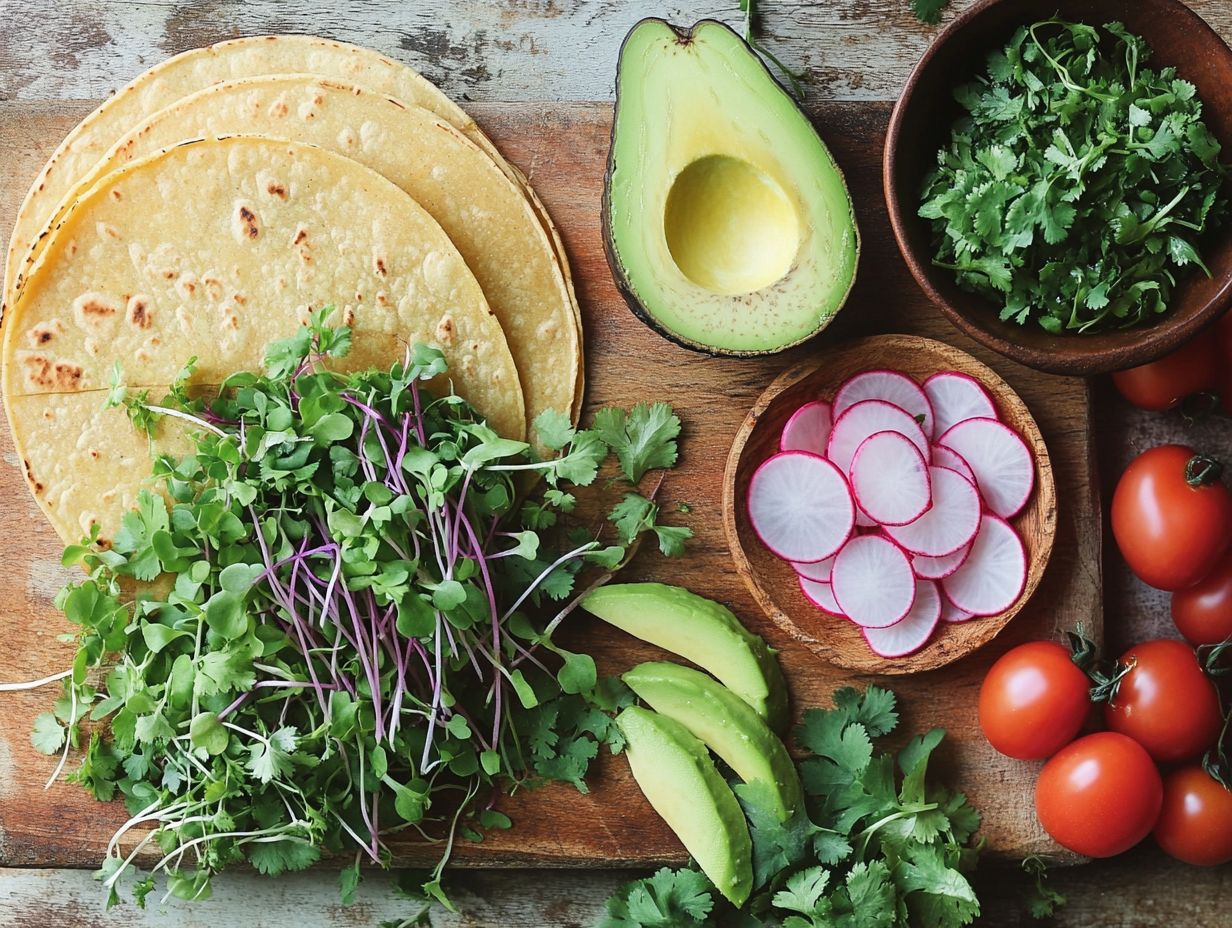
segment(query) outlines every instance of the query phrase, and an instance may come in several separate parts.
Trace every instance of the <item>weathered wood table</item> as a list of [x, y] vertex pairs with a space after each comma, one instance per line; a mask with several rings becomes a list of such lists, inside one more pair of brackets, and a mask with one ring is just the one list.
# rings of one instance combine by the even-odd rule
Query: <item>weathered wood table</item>
[[[401, 0], [350, 3], [206, 0], [125, 2], [41, 0], [0, 0], [0, 124], [6, 120], [5, 103], [96, 101], [157, 60], [187, 48], [242, 34], [269, 32], [312, 32], [371, 46], [415, 65], [457, 99], [482, 103], [609, 100], [616, 52], [626, 29], [645, 14], [687, 23], [707, 15], [735, 22], [740, 14], [724, 6], [656, 5], [643, 0], [455, 0], [447, 3]], [[263, 926], [369, 925], [408, 914], [384, 876], [370, 876], [355, 906], [339, 907], [332, 873], [314, 871], [269, 881], [238, 871], [217, 881], [214, 899], [205, 905], [118, 909], [103, 914], [100, 890], [87, 871], [0, 869], [0, 926]], [[907, 0], [765, 0], [761, 35], [783, 61], [808, 72], [808, 96], [816, 101], [891, 101], [935, 31], [914, 21]], [[1079, 926], [1232, 925], [1221, 906], [1231, 870], [1200, 871], [1174, 864], [1149, 847], [1117, 860], [1058, 870], [1051, 883], [1071, 897], [1057, 924]], [[594, 923], [607, 896], [630, 874], [619, 871], [505, 871], [457, 871], [452, 882], [463, 914], [434, 913], [433, 925], [514, 926], [582, 926]], [[1094, 422], [1105, 496], [1123, 465], [1136, 451], [1161, 441], [1180, 439], [1214, 449], [1232, 447], [1232, 429], [1224, 419], [1187, 427], [1178, 417], [1135, 414], [1102, 383], [1096, 385]], [[1113, 551], [1107, 552], [1105, 568], [1106, 635], [1112, 648], [1172, 632], [1166, 598], [1131, 580]], [[1013, 868], [1001, 863], [979, 874], [986, 925], [1029, 924], [1017, 896], [1023, 882]], [[1232, 36], [1232, 1], [1194, 0], [1193, 6], [1226, 36]], [[0, 175], [21, 170], [23, 185], [32, 167], [0, 163]], [[5, 775], [0, 771], [0, 802], [5, 802]], [[31, 151], [33, 165], [44, 154]]]

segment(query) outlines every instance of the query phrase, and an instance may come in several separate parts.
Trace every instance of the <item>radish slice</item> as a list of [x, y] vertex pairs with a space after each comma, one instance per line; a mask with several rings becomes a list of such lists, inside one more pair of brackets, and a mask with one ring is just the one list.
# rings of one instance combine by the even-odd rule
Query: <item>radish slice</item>
[[763, 462], [750, 481], [747, 502], [749, 519], [756, 533], [769, 550], [781, 558], [796, 562], [813, 563], [834, 555], [843, 545], [851, 533], [854, 521], [854, 505], [847, 481], [835, 466], [823, 458], [805, 451], [780, 452]]
[[823, 611], [841, 618], [847, 618], [843, 613], [834, 597], [831, 584], [816, 582], [801, 576], [799, 581], [802, 592], [811, 603]]
[[911, 440], [897, 432], [883, 430], [863, 440], [852, 459], [851, 472], [851, 485], [857, 506], [874, 521], [883, 525], [904, 525], [917, 519], [931, 506], [931, 482], [925, 458]]
[[885, 431], [899, 432], [912, 441], [923, 456], [928, 453], [928, 443], [918, 422], [910, 415], [898, 407], [882, 400], [866, 400], [853, 405], [837, 417], [828, 442], [826, 455], [845, 475], [849, 474], [852, 461], [856, 451], [865, 439], [878, 432]]
[[923, 390], [932, 407], [935, 419], [935, 435], [941, 435], [958, 422], [973, 418], [998, 418], [995, 405], [983, 385], [968, 375], [953, 371], [934, 374], [924, 381]]
[[1025, 586], [1027, 567], [1026, 554], [1019, 536], [1009, 524], [995, 515], [985, 514], [967, 560], [955, 573], [941, 581], [947, 598], [959, 609], [975, 616], [997, 615], [1007, 610], [1017, 601]]
[[964, 458], [956, 452], [946, 446], [935, 444], [930, 447], [930, 463], [937, 466], [944, 467], [957, 472], [967, 478], [974, 486], [977, 482], [974, 472]]
[[831, 580], [832, 569], [835, 558], [833, 556], [814, 563], [792, 563], [792, 567], [800, 577], [817, 583], [829, 584]]
[[870, 648], [879, 656], [893, 658], [906, 656], [918, 650], [928, 642], [937, 626], [942, 612], [942, 598], [934, 582], [923, 579], [917, 581], [914, 605], [903, 620], [885, 628], [864, 628], [863, 635]]
[[938, 442], [957, 453], [968, 463], [975, 474], [977, 486], [988, 508], [1001, 518], [1011, 518], [1026, 505], [1034, 485], [1034, 463], [1032, 455], [1026, 444], [1014, 431], [995, 419], [976, 418], [959, 422], [945, 433]]
[[830, 404], [823, 401], [814, 401], [805, 404], [795, 411], [784, 426], [780, 440], [780, 451], [805, 451], [824, 456], [833, 421]]
[[924, 579], [939, 580], [951, 575], [965, 562], [970, 553], [971, 545], [967, 544], [952, 554], [940, 557], [931, 557], [920, 555], [916, 555], [911, 558], [912, 567], [917, 577]]
[[835, 560], [831, 587], [840, 610], [855, 623], [867, 628], [884, 628], [902, 620], [910, 610], [915, 598], [915, 580], [907, 555], [889, 539], [879, 535], [865, 535], [853, 538], [845, 544]]
[[934, 432], [934, 412], [924, 391], [912, 378], [900, 372], [888, 370], [869, 370], [853, 376], [841, 385], [834, 398], [833, 413], [836, 421], [848, 409], [860, 402], [871, 400], [880, 400], [900, 408], [914, 417], [921, 417], [918, 421], [925, 435], [930, 437], [940, 432]]
[[954, 624], [968, 621], [975, 617], [972, 614], [960, 609], [943, 596], [942, 610], [940, 618], [941, 622]]
[[913, 554], [939, 558], [955, 553], [971, 542], [979, 528], [982, 508], [979, 495], [974, 485], [959, 473], [945, 468], [929, 466], [932, 489], [932, 507], [918, 519], [904, 526], [886, 526], [885, 531], [894, 541]]

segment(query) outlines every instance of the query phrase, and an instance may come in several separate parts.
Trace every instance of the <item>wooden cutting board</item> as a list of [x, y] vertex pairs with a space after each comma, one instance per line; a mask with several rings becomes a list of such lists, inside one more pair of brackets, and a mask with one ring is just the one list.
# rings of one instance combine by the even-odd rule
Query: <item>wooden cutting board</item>
[[[884, 681], [900, 696], [904, 733], [942, 725], [951, 732], [935, 772], [966, 791], [982, 813], [990, 852], [1012, 856], [1056, 851], [1033, 815], [1032, 796], [1037, 765], [1002, 758], [982, 741], [976, 719], [976, 692], [985, 670], [1010, 645], [1080, 625], [1097, 637], [1102, 629], [1100, 515], [1091, 441], [1090, 400], [1086, 382], [1036, 373], [985, 351], [953, 329], [923, 297], [898, 256], [885, 215], [879, 177], [888, 104], [820, 104], [814, 118], [849, 180], [863, 237], [859, 281], [838, 321], [817, 340], [818, 345], [854, 335], [893, 331], [927, 335], [960, 346], [995, 368], [1032, 408], [1050, 450], [1060, 502], [1058, 532], [1051, 564], [1034, 599], [991, 646], [940, 671]], [[600, 241], [599, 208], [611, 118], [608, 104], [478, 105], [473, 113], [511, 160], [525, 170], [562, 230], [572, 261], [587, 337], [588, 408], [658, 399], [672, 402], [685, 425], [682, 462], [662, 488], [665, 503], [688, 502], [696, 538], [686, 559], [669, 561], [644, 553], [628, 574], [680, 584], [729, 604], [751, 628], [780, 648], [796, 709], [826, 704], [836, 686], [872, 682], [830, 666], [785, 638], [758, 610], [731, 565], [721, 525], [721, 479], [730, 441], [755, 398], [785, 366], [809, 357], [808, 345], [769, 359], [739, 360], [708, 358], [674, 346], [639, 323], [626, 308], [611, 281]], [[513, 830], [461, 848], [456, 859], [471, 865], [630, 866], [682, 860], [682, 848], [637, 792], [622, 758], [599, 762], [586, 796], [566, 786], [521, 793], [502, 805], [515, 821]], [[33, 751], [28, 735], [33, 719], [58, 693], [51, 687], [35, 692], [0, 694], [0, 866], [96, 866], [113, 828], [127, 818], [120, 804], [100, 806], [78, 787], [60, 782], [42, 789], [55, 761]], [[40, 677], [66, 667], [73, 649], [56, 638], [69, 627], [51, 605], [54, 594], [68, 575], [59, 565], [60, 545], [27, 493], [7, 430], [0, 442], [0, 682]], [[5, 237], [27, 185], [55, 144], [89, 108], [83, 105], [0, 104], [0, 227]], [[660, 653], [576, 612], [566, 635], [597, 656], [601, 671], [616, 672]], [[401, 860], [409, 863], [433, 861], [437, 849], [392, 842]]]

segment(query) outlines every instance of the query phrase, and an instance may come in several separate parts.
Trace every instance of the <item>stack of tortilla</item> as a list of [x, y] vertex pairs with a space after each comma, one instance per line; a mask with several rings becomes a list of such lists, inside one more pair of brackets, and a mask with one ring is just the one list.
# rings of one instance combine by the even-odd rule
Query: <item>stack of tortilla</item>
[[501, 435], [534, 441], [532, 422], [547, 409], [577, 418], [583, 385], [581, 326], [566, 259], [553, 223], [524, 178], [459, 107], [417, 72], [370, 50], [304, 35], [238, 39], [182, 54], [148, 70], [94, 111], [65, 139], [35, 181], [19, 212], [8, 251], [4, 286], [3, 398], [26, 478], [39, 504], [63, 539], [76, 542], [96, 524], [106, 540], [148, 479], [151, 450], [177, 453], [188, 447], [184, 431], [165, 421], [153, 449], [120, 409], [103, 407], [116, 362], [127, 386], [159, 396], [190, 356], [198, 358], [191, 384], [205, 390], [236, 370], [259, 369], [267, 343], [291, 334], [313, 311], [332, 304], [335, 321], [352, 326], [354, 347], [343, 363], [348, 368], [387, 367], [417, 341], [441, 348], [449, 363], [450, 387], [471, 402]]

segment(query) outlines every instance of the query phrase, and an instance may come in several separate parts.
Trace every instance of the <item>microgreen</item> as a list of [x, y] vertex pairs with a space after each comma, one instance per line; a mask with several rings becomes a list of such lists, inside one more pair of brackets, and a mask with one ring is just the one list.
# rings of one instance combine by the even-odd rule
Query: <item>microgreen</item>
[[834, 694], [834, 708], [808, 710], [795, 736], [807, 754], [798, 764], [808, 806], [783, 823], [772, 813], [765, 786], [738, 784], [734, 787], [748, 818], [753, 845], [754, 894], [739, 913], [733, 912], [697, 869], [663, 870], [628, 885], [610, 900], [600, 928], [708, 928], [719, 923], [746, 926], [886, 928], [919, 924], [947, 928], [969, 925], [979, 914], [979, 903], [966, 876], [975, 866], [979, 848], [971, 841], [981, 819], [963, 796], [928, 779], [929, 761], [944, 736], [939, 728], [911, 739], [896, 755], [875, 752], [873, 741], [894, 731], [898, 720], [893, 693], [874, 686], [861, 693], [847, 687]]
[[[555, 457], [540, 460], [527, 443], [500, 438], [459, 397], [432, 392], [446, 368], [440, 352], [417, 345], [389, 369], [340, 374], [331, 367], [350, 347], [349, 329], [331, 327], [324, 310], [292, 338], [270, 345], [265, 373], [235, 373], [210, 400], [189, 397], [186, 372], [158, 405], [124, 388], [119, 370], [108, 402], [126, 407], [133, 422], [153, 432], [173, 424], [189, 430], [194, 448], [185, 458], [157, 457], [154, 489], [144, 491], [107, 547], [94, 535], [65, 550], [65, 564], [83, 566], [88, 576], [63, 588], [55, 602], [78, 628], [78, 650], [57, 711], [38, 716], [32, 738], [38, 750], [66, 755], [88, 717], [89, 741], [73, 778], [100, 799], [122, 796], [132, 816], [112, 839], [99, 874], [113, 902], [139, 851], [157, 849], [153, 873], [132, 884], [133, 898], [142, 903], [162, 871], [169, 896], [205, 899], [213, 873], [243, 860], [266, 875], [307, 867], [325, 852], [355, 855], [339, 885], [344, 899], [355, 895], [360, 863], [389, 864], [388, 833], [409, 830], [440, 847], [440, 863], [423, 881], [422, 896], [448, 904], [439, 875], [456, 842], [511, 825], [490, 803], [517, 785], [560, 779], [584, 790], [587, 768], [600, 749], [619, 750], [622, 742], [608, 714], [631, 698], [619, 683], [599, 678], [592, 658], [560, 647], [551, 635], [573, 608], [579, 583], [591, 588], [629, 561], [641, 535], [653, 534], [665, 552], [679, 554], [689, 530], [658, 525], [659, 508], [635, 488], [647, 471], [675, 465], [680, 423], [664, 403], [600, 413], [603, 429], [576, 430], [563, 414], [545, 413], [536, 426]], [[619, 530], [551, 528], [575, 510], [578, 488], [593, 484], [613, 454], [620, 468], [610, 478], [642, 501], [636, 520], [620, 518]], [[527, 497], [528, 478], [538, 475], [544, 491]]]
[[1031, 319], [1053, 335], [1141, 325], [1165, 312], [1179, 275], [1192, 265], [1206, 272], [1197, 244], [1205, 231], [1218, 226], [1227, 211], [1226, 168], [1220, 161], [1221, 146], [1202, 119], [1202, 103], [1193, 84], [1178, 77], [1174, 68], [1148, 69], [1149, 45], [1116, 22], [1097, 27], [1051, 19], [1017, 29], [1007, 45], [989, 55], [985, 72], [953, 92], [964, 112], [924, 183], [919, 215], [931, 221], [935, 265], [954, 272], [959, 285], [999, 303], [1001, 319], [1023, 324]]

